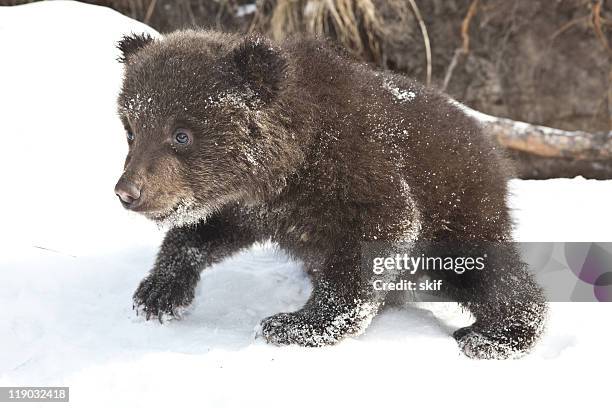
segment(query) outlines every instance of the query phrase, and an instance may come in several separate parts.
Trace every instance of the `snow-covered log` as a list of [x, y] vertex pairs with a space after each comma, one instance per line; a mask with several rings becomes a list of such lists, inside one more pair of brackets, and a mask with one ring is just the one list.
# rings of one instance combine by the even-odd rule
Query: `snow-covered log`
[[493, 116], [482, 113], [461, 104], [462, 109], [483, 124], [485, 131], [510, 153], [516, 164], [518, 176], [524, 179], [541, 179], [582, 176], [586, 178], [601, 179], [612, 179], [612, 132], [591, 133], [582, 131], [566, 131]]

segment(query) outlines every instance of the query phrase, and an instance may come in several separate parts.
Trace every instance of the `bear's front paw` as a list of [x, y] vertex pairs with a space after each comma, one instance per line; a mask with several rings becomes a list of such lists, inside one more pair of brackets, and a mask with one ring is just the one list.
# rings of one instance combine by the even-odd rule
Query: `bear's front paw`
[[192, 287], [169, 275], [165, 275], [151, 274], [142, 281], [133, 296], [133, 306], [136, 310], [138, 315], [139, 310], [143, 311], [147, 320], [151, 319], [151, 316], [156, 317], [162, 324], [164, 316], [172, 318], [179, 318], [181, 309], [189, 305], [194, 297], [194, 291]]
[[471, 327], [464, 327], [454, 332], [453, 336], [466, 356], [475, 359], [507, 359], [518, 358], [524, 355], [527, 351], [528, 347], [522, 347], [509, 339], [502, 340], [496, 339], [488, 335], [475, 330]]
[[309, 347], [320, 347], [337, 343], [346, 334], [339, 327], [321, 322], [316, 322], [316, 319], [309, 318], [305, 313], [299, 312], [292, 313], [281, 313], [267, 318], [262, 321], [258, 329], [258, 335], [261, 335], [268, 343], [280, 345], [290, 345], [292, 344]]

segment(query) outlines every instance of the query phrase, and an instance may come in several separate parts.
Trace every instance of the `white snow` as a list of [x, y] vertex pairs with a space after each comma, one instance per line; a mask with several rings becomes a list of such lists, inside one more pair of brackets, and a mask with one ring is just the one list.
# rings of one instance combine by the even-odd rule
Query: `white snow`
[[236, 13], [236, 17], [244, 17], [254, 13], [257, 11], [257, 5], [253, 3], [249, 4], [245, 4], [238, 7]]
[[399, 101], [406, 101], [410, 102], [416, 97], [416, 93], [411, 90], [405, 90], [400, 88], [388, 79], [383, 82], [383, 87], [387, 90]]
[[[123, 33], [148, 29], [108, 9], [69, 2], [46, 2], [0, 9], [0, 138], [0, 182], [3, 188], [0, 203], [0, 342], [0, 385], [70, 385], [72, 407], [239, 406], [423, 406], [587, 406], [602, 405], [610, 376], [598, 367], [610, 367], [611, 304], [554, 303], [547, 333], [533, 353], [519, 361], [472, 361], [461, 355], [450, 333], [470, 320], [451, 303], [389, 309], [377, 316], [363, 336], [326, 348], [273, 347], [253, 337], [253, 328], [263, 318], [276, 312], [295, 310], [307, 299], [311, 287], [298, 262], [291, 261], [269, 244], [260, 245], [204, 272], [194, 305], [182, 320], [161, 324], [136, 316], [131, 308], [131, 294], [152, 263], [162, 233], [153, 225], [123, 210], [111, 190], [121, 170], [126, 147], [124, 132], [114, 111], [121, 70], [113, 44]], [[517, 240], [612, 241], [612, 182], [576, 180], [512, 181], [512, 202], [517, 220]]]

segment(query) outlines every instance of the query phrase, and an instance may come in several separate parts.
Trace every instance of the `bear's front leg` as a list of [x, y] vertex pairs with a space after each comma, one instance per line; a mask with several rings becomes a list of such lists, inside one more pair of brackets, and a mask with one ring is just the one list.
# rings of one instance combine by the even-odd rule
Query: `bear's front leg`
[[143, 311], [147, 320], [152, 316], [157, 318], [162, 322], [163, 315], [177, 317], [180, 309], [187, 306], [192, 302], [202, 269], [221, 260], [252, 243], [254, 240], [249, 233], [238, 228], [224, 216], [218, 215], [198, 225], [173, 228], [166, 234], [155, 263], [149, 275], [141, 282], [133, 296], [134, 309]]
[[359, 263], [355, 257], [337, 257], [335, 261], [326, 264], [321, 271], [315, 272], [314, 285], [312, 294], [304, 307], [298, 311], [291, 313], [280, 313], [264, 319], [261, 323], [259, 332], [268, 343], [287, 345], [294, 344], [302, 346], [317, 347], [334, 344], [345, 337], [359, 334], [365, 330], [377, 312], [382, 300], [379, 295], [368, 289], [367, 282], [359, 271]]

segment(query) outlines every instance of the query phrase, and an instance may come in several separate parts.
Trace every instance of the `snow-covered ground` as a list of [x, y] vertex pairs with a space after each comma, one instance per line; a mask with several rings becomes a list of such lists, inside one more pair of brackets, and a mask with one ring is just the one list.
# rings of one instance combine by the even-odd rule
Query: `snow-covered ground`
[[[126, 147], [123, 131], [114, 111], [121, 73], [114, 44], [124, 32], [152, 30], [108, 9], [69, 2], [46, 2], [0, 9], [0, 186], [0, 385], [70, 385], [73, 406], [286, 406], [379, 406], [386, 404], [449, 406], [532, 406], [572, 406], [600, 405], [607, 397], [609, 374], [604, 371], [612, 362], [608, 346], [612, 343], [611, 304], [552, 303], [548, 332], [532, 354], [518, 361], [472, 361], [461, 355], [450, 333], [470, 319], [451, 304], [388, 309], [376, 318], [365, 335], [322, 350], [270, 346], [253, 337], [253, 329], [260, 319], [276, 312], [297, 309], [306, 300], [311, 286], [299, 265], [265, 243], [204, 272], [195, 303], [183, 320], [161, 324], [137, 317], [131, 309], [131, 294], [150, 266], [162, 235], [155, 226], [123, 210], [111, 191], [121, 170]], [[525, 241], [612, 241], [612, 182], [577, 180], [512, 181], [512, 202], [517, 220], [516, 238]]]

